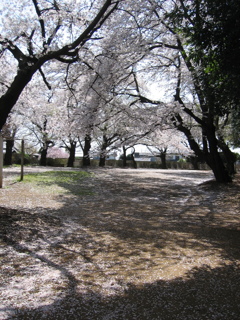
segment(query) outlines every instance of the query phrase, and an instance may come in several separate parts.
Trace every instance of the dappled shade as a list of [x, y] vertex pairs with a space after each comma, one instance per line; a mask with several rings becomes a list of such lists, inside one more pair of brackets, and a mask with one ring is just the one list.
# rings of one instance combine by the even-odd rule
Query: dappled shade
[[[3, 259], [1, 267], [2, 303], [0, 314], [8, 315], [7, 319], [163, 319], [237, 319], [240, 311], [239, 287], [240, 283], [239, 264], [240, 255], [239, 206], [239, 180], [228, 186], [219, 185], [212, 182], [197, 184], [209, 178], [206, 172], [175, 171], [139, 170], [102, 170], [87, 175], [74, 172], [62, 174], [63, 180], [59, 179], [61, 173], [50, 173], [47, 181], [38, 181], [41, 174], [37, 175], [37, 188], [49, 188], [62, 187], [52, 197], [59, 204], [58, 208], [40, 206], [29, 210], [23, 208], [13, 209], [2, 208], [0, 230]], [[83, 186], [91, 192], [87, 194], [74, 192], [74, 184], [76, 189]], [[33, 181], [24, 183], [25, 188], [35, 185]], [[14, 186], [5, 193], [9, 197], [14, 190]]]

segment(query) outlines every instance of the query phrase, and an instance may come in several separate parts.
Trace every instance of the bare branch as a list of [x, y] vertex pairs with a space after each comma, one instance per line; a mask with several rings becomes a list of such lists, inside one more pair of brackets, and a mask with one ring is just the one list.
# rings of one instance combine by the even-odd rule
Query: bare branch
[[177, 45], [173, 45], [165, 43], [161, 42], [163, 43], [157, 43], [153, 45], [152, 44], [149, 48], [150, 51], [158, 48], [165, 48], [163, 47], [168, 48], [178, 50], [182, 49]]
[[42, 77], [44, 82], [49, 90], [51, 90], [51, 86], [48, 82], [41, 68], [39, 68], [39, 71]]
[[45, 47], [46, 43], [46, 35], [45, 24], [41, 14], [41, 10], [39, 8], [38, 1], [36, 0], [32, 0], [33, 4], [34, 4], [35, 10], [37, 14], [40, 25], [42, 37], [43, 39], [43, 44]]

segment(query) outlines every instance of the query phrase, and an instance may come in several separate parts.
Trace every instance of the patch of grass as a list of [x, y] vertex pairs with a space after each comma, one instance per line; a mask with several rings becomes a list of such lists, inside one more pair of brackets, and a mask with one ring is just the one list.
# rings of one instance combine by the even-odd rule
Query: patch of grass
[[49, 171], [38, 173], [25, 174], [23, 182], [40, 183], [48, 184], [69, 183], [69, 184], [78, 182], [78, 181], [88, 177], [92, 175], [91, 174], [87, 172], [83, 171]]
[[92, 176], [92, 174], [84, 171], [46, 171], [44, 172], [25, 174], [23, 181], [24, 183], [28, 183], [34, 186], [43, 187], [45, 192], [48, 191], [52, 193], [54, 192], [59, 193], [59, 186], [62, 190], [64, 189], [70, 191], [70, 193], [74, 194], [78, 196], [83, 196], [92, 195], [95, 193], [89, 189], [85, 189], [83, 182], [86, 179]]

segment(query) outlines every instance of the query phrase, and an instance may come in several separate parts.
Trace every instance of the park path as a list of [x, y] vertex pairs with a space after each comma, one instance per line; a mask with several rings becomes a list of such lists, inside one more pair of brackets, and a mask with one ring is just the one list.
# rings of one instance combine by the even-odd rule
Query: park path
[[232, 185], [217, 185], [212, 181], [212, 173], [205, 171], [110, 169], [89, 170], [94, 174], [81, 182], [81, 193], [75, 194], [69, 185], [54, 186], [59, 192], [50, 192], [51, 188], [32, 188], [26, 183], [13, 183], [16, 172], [5, 173], [7, 180], [6, 187], [0, 191], [1, 221], [1, 270], [0, 319], [123, 319], [181, 319], [238, 319], [240, 309], [239, 298], [240, 273], [239, 268], [240, 253], [239, 220], [240, 186], [239, 179]]

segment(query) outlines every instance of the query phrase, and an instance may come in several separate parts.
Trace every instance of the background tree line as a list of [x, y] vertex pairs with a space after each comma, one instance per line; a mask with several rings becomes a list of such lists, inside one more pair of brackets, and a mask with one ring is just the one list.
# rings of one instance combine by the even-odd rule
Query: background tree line
[[71, 155], [69, 165], [73, 164], [76, 147], [80, 146], [83, 151], [83, 165], [89, 165], [91, 148], [96, 148], [100, 156], [100, 164], [104, 165], [107, 154], [112, 150], [120, 148], [124, 151], [138, 143], [153, 145], [160, 149], [163, 157], [165, 148], [164, 135], [170, 136], [169, 145], [178, 144], [188, 146], [199, 160], [208, 163], [218, 182], [230, 182], [235, 172], [234, 164], [236, 160], [234, 153], [230, 150], [230, 146], [239, 146], [239, 58], [240, 44], [239, 11], [240, 5], [234, 1], [199, 0], [189, 1], [179, 0], [101, 1], [51, 1], [37, 0], [17, 2], [3, 0], [1, 5], [0, 40], [0, 62], [1, 66], [0, 85], [0, 125], [13, 141], [17, 131], [22, 136], [31, 134], [32, 140], [41, 145], [41, 157], [43, 165], [49, 148], [55, 143], [62, 144]]

